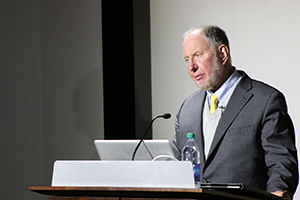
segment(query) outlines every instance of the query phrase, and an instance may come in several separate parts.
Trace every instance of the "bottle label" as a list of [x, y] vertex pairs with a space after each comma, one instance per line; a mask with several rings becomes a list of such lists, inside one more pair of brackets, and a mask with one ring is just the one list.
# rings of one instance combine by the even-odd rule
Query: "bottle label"
[[193, 164], [194, 177], [195, 181], [196, 182], [200, 182], [200, 164]]

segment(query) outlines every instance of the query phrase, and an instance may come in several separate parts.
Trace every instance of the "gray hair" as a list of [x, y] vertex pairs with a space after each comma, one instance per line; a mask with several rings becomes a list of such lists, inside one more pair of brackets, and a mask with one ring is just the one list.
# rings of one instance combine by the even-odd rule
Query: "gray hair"
[[197, 30], [198, 31], [202, 34], [204, 38], [210, 45], [216, 49], [221, 45], [223, 44], [227, 46], [229, 51], [230, 47], [229, 46], [229, 41], [227, 37], [226, 32], [217, 26], [203, 26], [201, 27], [196, 27], [192, 28], [186, 32], [184, 33], [183, 38], [185, 39], [188, 34]]

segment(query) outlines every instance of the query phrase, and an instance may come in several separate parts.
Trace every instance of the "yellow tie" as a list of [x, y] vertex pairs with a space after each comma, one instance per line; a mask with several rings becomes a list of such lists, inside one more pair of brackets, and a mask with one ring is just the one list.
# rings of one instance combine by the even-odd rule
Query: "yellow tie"
[[213, 113], [217, 110], [218, 106], [217, 107], [218, 99], [217, 97], [214, 92], [210, 97], [210, 101], [211, 105], [210, 106], [210, 111], [209, 109], [210, 113]]

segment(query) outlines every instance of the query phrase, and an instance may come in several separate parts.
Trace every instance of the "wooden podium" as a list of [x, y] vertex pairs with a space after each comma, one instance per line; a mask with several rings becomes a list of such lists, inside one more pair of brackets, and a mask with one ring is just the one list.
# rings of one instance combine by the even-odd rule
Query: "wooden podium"
[[191, 189], [169, 188], [141, 188], [131, 187], [133, 188], [125, 187], [52, 187], [44, 186], [40, 187], [32, 186], [28, 190], [41, 194], [49, 196], [49, 200], [110, 200], [133, 199], [137, 200], [146, 199], [188, 199], [211, 200], [282, 200], [282, 198], [278, 197], [266, 192], [262, 192], [258, 193], [255, 192], [249, 195], [249, 193], [233, 193], [229, 191], [222, 191], [207, 189]]
[[244, 185], [234, 190], [232, 186], [221, 189], [219, 187], [213, 188], [209, 184], [206, 189], [204, 184], [200, 184], [202, 188], [195, 189], [193, 170], [192, 164], [188, 161], [184, 162], [172, 161], [78, 161], [56, 161], [54, 165], [52, 182], [51, 186], [30, 186], [29, 190], [40, 194], [49, 196], [49, 200], [123, 200], [134, 199], [139, 200], [144, 199], [189, 199], [212, 200], [280, 200], [283, 199], [264, 191]]

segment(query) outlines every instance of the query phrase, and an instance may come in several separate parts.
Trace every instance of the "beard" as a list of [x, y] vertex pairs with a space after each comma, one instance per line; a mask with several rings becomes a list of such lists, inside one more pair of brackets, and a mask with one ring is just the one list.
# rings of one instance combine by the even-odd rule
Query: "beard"
[[220, 63], [219, 64], [217, 59], [214, 59], [211, 66], [212, 66], [212, 70], [211, 75], [207, 78], [206, 82], [202, 83], [195, 82], [196, 86], [205, 91], [209, 90], [213, 90], [214, 88], [220, 80], [221, 80], [224, 73], [224, 68]]

